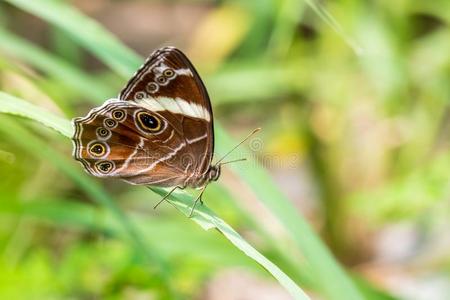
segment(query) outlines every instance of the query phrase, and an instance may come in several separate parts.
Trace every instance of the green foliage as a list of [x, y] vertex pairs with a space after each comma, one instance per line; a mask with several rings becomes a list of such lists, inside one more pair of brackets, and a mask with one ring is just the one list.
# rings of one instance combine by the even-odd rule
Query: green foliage
[[[240, 150], [234, 157], [249, 157], [249, 162], [228, 167], [235, 181], [221, 180], [207, 189], [205, 206], [190, 220], [178, 212], [188, 213], [193, 197], [185, 191], [175, 194], [170, 203], [155, 212], [150, 208], [166, 190], [132, 187], [119, 182], [89, 178], [70, 157], [70, 143], [55, 132], [70, 138], [72, 131], [69, 119], [114, 96], [144, 59], [97, 23], [64, 0], [6, 0], [0, 5], [0, 113], [0, 144], [0, 239], [1, 253], [0, 299], [72, 299], [76, 298], [131, 299], [142, 296], [160, 299], [191, 299], [200, 296], [210, 277], [226, 268], [239, 266], [268, 281], [267, 273], [254, 262], [262, 265], [297, 299], [307, 299], [301, 288], [324, 299], [394, 299], [391, 293], [407, 299], [400, 288], [386, 292], [378, 290], [383, 284], [365, 276], [365, 267], [376, 264], [367, 248], [377, 242], [370, 237], [377, 232], [399, 222], [411, 224], [426, 242], [439, 226], [448, 224], [450, 188], [449, 140], [450, 56], [448, 5], [446, 1], [419, 3], [412, 1], [367, 3], [362, 1], [340, 1], [327, 4], [326, 9], [315, 1], [222, 1], [220, 5], [211, 5], [186, 48], [204, 76], [215, 109], [217, 155], [223, 154], [237, 142], [230, 136], [242, 136], [254, 126], [265, 128], [255, 142], [262, 142], [261, 149]], [[302, 196], [313, 206], [307, 223], [288, 188], [297, 185], [284, 173], [283, 180], [276, 180], [265, 166], [273, 172], [279, 170], [307, 174], [299, 186], [313, 191]], [[29, 38], [16, 20], [17, 14], [44, 23], [51, 41], [44, 46]], [[93, 59], [109, 69], [90, 68], [82, 63]], [[249, 28], [230, 28], [224, 20], [238, 22]], [[220, 54], [198, 51], [203, 48], [229, 51]], [[202, 30], [216, 32], [206, 40], [200, 38]], [[346, 271], [334, 257], [338, 257], [349, 266]], [[216, 228], [224, 236], [201, 230]], [[437, 273], [441, 266], [434, 264], [427, 269]], [[436, 258], [448, 265], [448, 256]], [[428, 247], [414, 249], [417, 256]], [[326, 247], [317, 232], [328, 241]]]

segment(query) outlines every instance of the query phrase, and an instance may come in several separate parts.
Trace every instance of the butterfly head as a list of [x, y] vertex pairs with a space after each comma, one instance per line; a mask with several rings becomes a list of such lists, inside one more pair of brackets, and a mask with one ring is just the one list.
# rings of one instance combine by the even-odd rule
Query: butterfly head
[[209, 170], [207, 174], [207, 177], [208, 181], [217, 181], [220, 176], [221, 172], [221, 166], [220, 164], [218, 165], [212, 165]]

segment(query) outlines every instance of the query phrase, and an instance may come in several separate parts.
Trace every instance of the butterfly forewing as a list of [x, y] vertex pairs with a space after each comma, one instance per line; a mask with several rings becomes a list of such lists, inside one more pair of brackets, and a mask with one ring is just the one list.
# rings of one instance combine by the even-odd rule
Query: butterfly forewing
[[166, 109], [172, 113], [178, 118], [187, 119], [199, 119], [207, 124], [198, 128], [192, 128], [189, 124], [184, 124], [184, 129], [188, 138], [199, 138], [205, 135], [207, 136], [207, 142], [205, 146], [200, 152], [196, 152], [200, 159], [204, 160], [203, 169], [198, 172], [206, 172], [211, 162], [214, 149], [213, 115], [210, 100], [205, 87], [200, 77], [192, 64], [186, 56], [178, 49], [171, 47], [165, 47], [154, 52], [132, 78], [121, 92], [119, 98], [123, 100], [133, 101], [146, 105], [152, 110]]
[[154, 52], [130, 80], [119, 95], [119, 99], [126, 100], [139, 100], [143, 98], [149, 98], [166, 97], [174, 99], [179, 98], [183, 99], [191, 103], [195, 103], [206, 108], [212, 114], [212, 110], [208, 94], [204, 85], [200, 77], [194, 67], [185, 55], [178, 49], [171, 47], [165, 47]]

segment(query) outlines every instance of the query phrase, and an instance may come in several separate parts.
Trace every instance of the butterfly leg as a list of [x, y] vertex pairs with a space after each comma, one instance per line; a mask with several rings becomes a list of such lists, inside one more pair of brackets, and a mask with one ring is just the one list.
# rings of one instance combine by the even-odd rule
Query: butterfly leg
[[170, 192], [163, 197], [154, 207], [155, 210], [163, 201], [165, 201], [178, 187], [179, 189], [179, 186], [175, 186], [171, 191], [170, 189]]
[[202, 205], [203, 204], [203, 200], [202, 202], [201, 198], [206, 188], [206, 184], [201, 190], [201, 191], [195, 200], [193, 206], [191, 208], [190, 215], [189, 213], [189, 218], [191, 218], [195, 209], [195, 208], [199, 201]]

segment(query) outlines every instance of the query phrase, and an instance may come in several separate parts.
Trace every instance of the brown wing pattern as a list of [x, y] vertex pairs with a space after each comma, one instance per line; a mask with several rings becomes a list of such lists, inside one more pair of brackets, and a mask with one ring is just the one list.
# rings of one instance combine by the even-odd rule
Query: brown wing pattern
[[[186, 142], [206, 135], [207, 143], [198, 143], [191, 147], [193, 152], [198, 155], [195, 172], [203, 174], [207, 172], [212, 160], [214, 149], [214, 140], [213, 117], [211, 105], [209, 97], [205, 87], [200, 77], [192, 64], [186, 56], [178, 49], [171, 47], [165, 47], [154, 52], [132, 78], [121, 92], [118, 99], [132, 101], [139, 105], [148, 104], [150, 110], [160, 107], [167, 108], [173, 102], [178, 105], [179, 109], [172, 109], [168, 111], [182, 124]], [[205, 109], [209, 117], [200, 121], [208, 122], [202, 126], [193, 126], [200, 122], [198, 119], [198, 114], [190, 113], [190, 108], [185, 105], [180, 105], [177, 101], [184, 101], [194, 107], [194, 110]]]
[[[206, 139], [197, 141], [190, 144], [184, 141], [182, 124], [165, 112], [158, 113], [149, 111], [132, 103], [114, 100], [107, 102], [102, 106], [93, 110], [85, 117], [74, 119], [75, 133], [73, 138], [74, 144], [74, 157], [83, 164], [85, 168], [90, 174], [100, 177], [118, 177], [134, 184], [139, 184], [163, 186], [185, 186], [192, 174], [193, 158], [191, 148], [206, 141]], [[145, 125], [156, 125], [145, 120], [150, 117], [157, 120], [158, 125], [153, 127]]]
[[83, 164], [87, 172], [97, 177], [117, 177], [134, 184], [154, 185], [163, 187], [176, 186], [190, 186], [195, 187], [203, 185], [211, 164], [214, 146], [213, 127], [213, 119], [210, 101], [204, 85], [193, 66], [182, 52], [172, 47], [166, 47], [154, 52], [133, 77], [119, 95], [119, 99], [108, 100], [101, 106], [90, 111], [86, 117], [74, 119], [75, 134], [73, 138], [74, 144], [74, 157]]
[[139, 100], [143, 98], [150, 97], [156, 98], [162, 96], [174, 99], [178, 97], [204, 106], [208, 111], [212, 112], [209, 96], [203, 83], [195, 68], [186, 56], [179, 50], [173, 47], [166, 47], [155, 51], [149, 57], [142, 67], [138, 70], [119, 94], [119, 99], [124, 100]]

